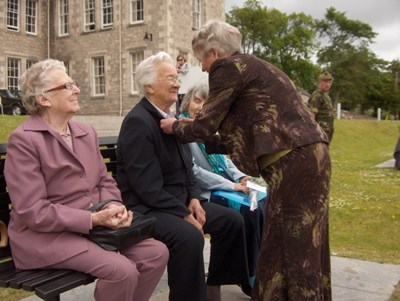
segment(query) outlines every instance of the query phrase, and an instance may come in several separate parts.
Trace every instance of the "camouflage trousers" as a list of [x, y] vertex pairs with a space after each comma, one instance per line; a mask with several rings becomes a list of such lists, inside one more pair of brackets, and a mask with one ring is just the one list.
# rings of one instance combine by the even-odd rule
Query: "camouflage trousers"
[[309, 301], [332, 300], [331, 293], [331, 282], [329, 236], [329, 191], [331, 168], [328, 146], [322, 143], [318, 143], [295, 149], [265, 169], [261, 174], [269, 186], [269, 192], [266, 210], [264, 229], [252, 300], [257, 301], [305, 300]]

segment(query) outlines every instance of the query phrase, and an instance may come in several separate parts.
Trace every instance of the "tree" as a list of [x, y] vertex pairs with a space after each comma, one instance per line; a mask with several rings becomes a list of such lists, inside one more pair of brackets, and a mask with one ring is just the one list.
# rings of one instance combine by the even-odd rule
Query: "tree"
[[315, 40], [316, 34], [314, 21], [311, 17], [304, 14], [294, 14], [288, 15], [275, 9], [268, 9], [265, 7], [261, 7], [260, 1], [254, 0], [247, 0], [242, 8], [234, 7], [227, 16], [227, 22], [238, 28], [241, 32], [243, 36], [243, 49], [245, 53], [251, 53], [270, 62], [283, 70], [295, 83], [299, 87], [310, 90], [318, 73], [318, 69], [311, 60], [312, 55], [316, 52], [316, 44]]
[[378, 76], [374, 71], [376, 61], [374, 55], [369, 51], [368, 47], [377, 34], [372, 29], [370, 25], [357, 20], [351, 20], [346, 17], [345, 13], [336, 11], [334, 7], [329, 7], [325, 15], [325, 19], [320, 20], [316, 20], [316, 27], [320, 38], [327, 43], [318, 51], [318, 62], [333, 73], [335, 77], [335, 82], [331, 92], [333, 100], [342, 102], [350, 108], [354, 108], [358, 106], [364, 109], [367, 107], [366, 96], [371, 90], [367, 84], [370, 78]]

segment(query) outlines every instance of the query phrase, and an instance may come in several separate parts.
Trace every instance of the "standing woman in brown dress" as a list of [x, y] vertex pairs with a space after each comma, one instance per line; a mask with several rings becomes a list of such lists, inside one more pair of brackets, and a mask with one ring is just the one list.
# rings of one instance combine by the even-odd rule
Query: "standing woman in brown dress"
[[327, 136], [314, 120], [298, 95], [294, 86], [288, 76], [275, 66], [252, 55], [241, 53], [242, 36], [237, 28], [220, 21], [212, 21], [196, 32], [192, 42], [194, 53], [201, 62], [203, 70], [209, 73], [209, 96], [200, 114], [193, 120], [185, 119], [179, 120], [167, 119], [161, 120], [161, 126], [166, 133], [173, 133], [181, 142], [206, 141], [207, 152], [221, 152], [229, 154], [235, 165], [246, 174], [257, 177], [261, 175], [268, 185], [269, 189], [262, 243], [252, 300], [331, 300], [331, 281], [328, 227], [329, 189], [331, 169]]

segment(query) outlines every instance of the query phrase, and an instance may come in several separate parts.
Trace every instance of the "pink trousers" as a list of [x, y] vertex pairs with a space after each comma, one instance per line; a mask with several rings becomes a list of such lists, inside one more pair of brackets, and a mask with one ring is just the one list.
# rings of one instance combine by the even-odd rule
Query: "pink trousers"
[[96, 301], [108, 301], [113, 300], [124, 301], [149, 300], [165, 269], [169, 256], [168, 249], [162, 242], [152, 239], [147, 239], [119, 253], [105, 250], [88, 240], [88, 251], [84, 252], [62, 262], [51, 266], [48, 268], [67, 269], [71, 269], [84, 272], [98, 277], [95, 290], [94, 295]]

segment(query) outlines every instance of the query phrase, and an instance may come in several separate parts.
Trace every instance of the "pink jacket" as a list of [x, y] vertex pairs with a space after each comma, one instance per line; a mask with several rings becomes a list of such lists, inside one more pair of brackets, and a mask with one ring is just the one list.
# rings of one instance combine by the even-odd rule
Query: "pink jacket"
[[31, 116], [28, 120], [15, 129], [9, 138], [5, 166], [5, 176], [12, 203], [12, 210], [8, 230], [13, 258], [17, 268], [26, 269], [45, 267], [62, 261], [87, 250], [87, 241], [81, 234], [88, 233], [91, 225], [90, 211], [85, 210], [101, 200], [110, 199], [121, 201], [121, 196], [114, 180], [107, 172], [103, 159], [98, 148], [98, 139], [95, 131], [91, 126], [73, 121], [69, 122], [73, 143], [74, 151], [71, 150], [59, 134], [51, 128], [38, 116]]

